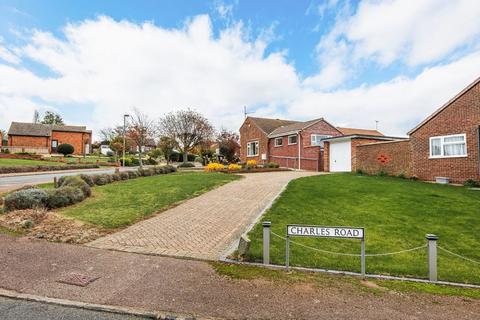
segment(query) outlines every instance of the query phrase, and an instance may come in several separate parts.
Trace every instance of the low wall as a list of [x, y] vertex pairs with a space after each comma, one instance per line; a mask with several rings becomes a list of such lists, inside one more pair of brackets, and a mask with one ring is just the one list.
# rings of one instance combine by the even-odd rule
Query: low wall
[[412, 158], [412, 152], [410, 142], [409, 140], [403, 140], [401, 141], [391, 141], [360, 145], [356, 147], [356, 164], [357, 170], [360, 170], [368, 174], [377, 174], [381, 172], [394, 176], [400, 175], [404, 175], [407, 177], [413, 177]]

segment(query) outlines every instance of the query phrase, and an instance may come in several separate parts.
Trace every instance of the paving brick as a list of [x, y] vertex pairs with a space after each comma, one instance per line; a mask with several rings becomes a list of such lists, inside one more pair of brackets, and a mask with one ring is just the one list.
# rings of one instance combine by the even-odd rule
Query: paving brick
[[245, 231], [248, 227], [271, 202], [287, 183], [293, 179], [318, 174], [317, 172], [292, 172], [279, 172], [247, 174], [240, 180], [232, 182], [183, 203], [156, 216], [133, 225], [121, 231], [96, 240], [88, 244], [88, 246], [105, 249], [142, 253], [187, 257], [210, 260], [218, 260]]

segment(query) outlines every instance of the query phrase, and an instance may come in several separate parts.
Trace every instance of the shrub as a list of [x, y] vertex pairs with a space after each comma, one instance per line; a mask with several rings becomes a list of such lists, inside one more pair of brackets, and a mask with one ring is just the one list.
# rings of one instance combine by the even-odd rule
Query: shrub
[[134, 179], [139, 177], [139, 175], [137, 171], [127, 171], [129, 178], [130, 179]]
[[197, 162], [202, 163], [203, 162], [203, 158], [198, 156], [196, 156], [194, 160], [194, 162]]
[[175, 166], [171, 165], [167, 165], [163, 166], [163, 167], [165, 171], [165, 173], [169, 173], [176, 172], [177, 170], [177, 168]]
[[120, 172], [120, 179], [123, 180], [127, 180], [129, 179], [129, 175], [128, 172]]
[[30, 189], [22, 190], [13, 192], [7, 195], [4, 200], [4, 204], [5, 212], [16, 210], [30, 209], [38, 207], [43, 207], [48, 199], [48, 195], [46, 191], [40, 189], [32, 188]]
[[224, 169], [224, 165], [219, 163], [213, 162], [211, 162], [206, 166], [205, 171], [209, 172], [213, 171], [217, 171], [222, 170]]
[[150, 168], [141, 168], [137, 170], [139, 171], [138, 172], [139, 176], [144, 176], [142, 177], [151, 176], [155, 174], [155, 171]]
[[[132, 166], [132, 162], [130, 158], [125, 158], [125, 166]], [[121, 161], [122, 165], [123, 163], [123, 158]]]
[[466, 187], [475, 188], [480, 187], [480, 181], [478, 181], [471, 179], [466, 180], [463, 184]]
[[101, 186], [112, 182], [112, 179], [110, 175], [106, 174], [100, 174], [96, 175], [93, 175], [92, 178], [95, 184], [96, 185]]
[[67, 177], [62, 177], [59, 179], [58, 186], [59, 188], [68, 186], [78, 188], [83, 192], [84, 197], [88, 197], [91, 196], [91, 189], [89, 185], [79, 176], [65, 176]]
[[280, 167], [279, 164], [272, 162], [268, 163], [266, 165], [267, 168], [278, 168]]
[[387, 173], [382, 170], [383, 171], [378, 172], [378, 174], [376, 174], [380, 177], [384, 177], [387, 176]]
[[195, 167], [195, 165], [193, 163], [189, 162], [183, 162], [177, 166], [180, 168], [188, 168]]
[[150, 157], [148, 157], [146, 161], [145, 160], [146, 164], [152, 165], [156, 165], [157, 163], [157, 162], [154, 158]]
[[139, 159], [137, 158], [131, 158], [130, 161], [131, 161], [131, 165], [129, 166], [139, 166], [140, 164]]
[[154, 170], [155, 174], [162, 174], [166, 173], [166, 171], [163, 167], [159, 166], [154, 166], [156, 167], [152, 168]]
[[65, 144], [60, 144], [57, 148], [57, 152], [63, 154], [65, 156], [72, 154], [73, 154], [74, 150], [74, 148], [71, 144], [63, 143]]
[[231, 164], [228, 166], [228, 170], [234, 171], [239, 170], [243, 169], [242, 168], [242, 166], [237, 164]]
[[257, 164], [256, 160], [248, 160], [246, 164], [247, 168], [254, 168], [258, 165]]
[[119, 173], [116, 173], [111, 175], [112, 181], [120, 181], [121, 179], [121, 177]]
[[71, 186], [63, 186], [63, 187], [47, 190], [48, 198], [46, 202], [48, 208], [51, 209], [59, 208], [63, 207], [83, 201], [86, 197], [81, 189], [77, 187]]
[[91, 185], [91, 187], [95, 185], [95, 184], [91, 176], [92, 175], [83, 174], [81, 174], [79, 175], [82, 180], [86, 182], [90, 187]]

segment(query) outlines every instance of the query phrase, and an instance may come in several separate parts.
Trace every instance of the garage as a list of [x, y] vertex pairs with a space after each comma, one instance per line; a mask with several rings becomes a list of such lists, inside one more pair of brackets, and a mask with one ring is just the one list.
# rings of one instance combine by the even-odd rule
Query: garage
[[334, 140], [330, 141], [330, 148], [329, 167], [331, 172], [350, 172], [352, 167], [351, 164], [351, 139], [344, 139], [340, 140]]

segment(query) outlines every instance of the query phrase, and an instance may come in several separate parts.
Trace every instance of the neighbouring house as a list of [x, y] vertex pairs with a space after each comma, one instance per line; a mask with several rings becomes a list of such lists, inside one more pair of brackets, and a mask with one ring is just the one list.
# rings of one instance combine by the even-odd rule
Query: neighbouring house
[[[345, 128], [337, 128], [322, 118], [306, 121], [298, 121], [274, 119], [251, 117], [247, 117], [240, 129], [240, 155], [241, 161], [255, 160], [259, 163], [275, 162], [284, 167], [317, 171], [324, 171], [329, 169], [328, 155], [324, 149], [324, 142], [330, 139], [343, 138], [355, 144], [362, 139], [366, 139], [370, 142], [391, 139], [383, 136], [380, 132], [372, 130]], [[341, 160], [346, 163], [351, 163], [351, 158]], [[350, 157], [350, 154], [343, 154], [343, 157]]]
[[406, 176], [414, 176], [424, 180], [435, 180], [439, 178], [445, 178], [454, 183], [461, 183], [469, 179], [480, 180], [480, 77], [479, 77], [414, 128], [408, 132], [409, 140], [405, 141], [379, 144], [371, 144], [363, 145], [357, 148], [358, 160], [358, 168], [368, 173], [377, 173], [381, 171], [393, 175], [401, 173]]
[[92, 130], [87, 130], [85, 126], [53, 125], [34, 123], [12, 122], [8, 132], [8, 144], [7, 148], [13, 153], [20, 152], [28, 152], [42, 154], [57, 153], [57, 147], [61, 144], [65, 143], [70, 144], [74, 147], [74, 154], [78, 155], [89, 154], [90, 152], [92, 137]]

